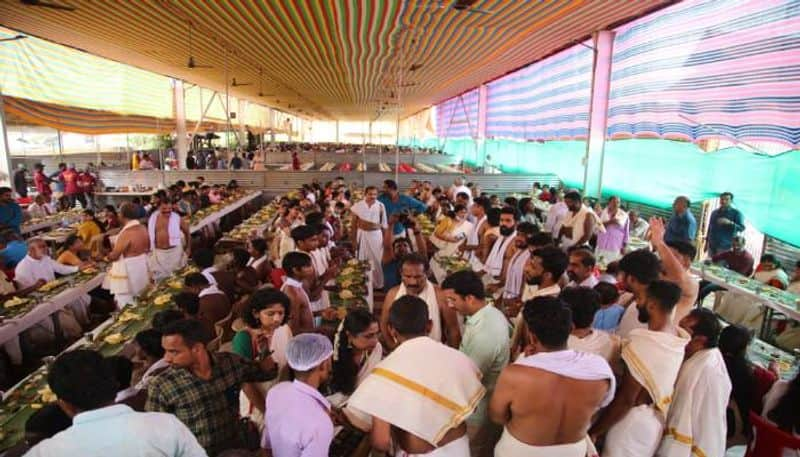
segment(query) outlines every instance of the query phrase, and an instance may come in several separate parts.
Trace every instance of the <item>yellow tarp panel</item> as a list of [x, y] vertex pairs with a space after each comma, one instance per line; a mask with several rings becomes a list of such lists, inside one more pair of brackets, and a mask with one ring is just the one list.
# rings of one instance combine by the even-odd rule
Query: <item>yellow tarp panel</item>
[[[24, 39], [2, 43], [0, 47], [0, 88], [3, 94], [46, 103], [104, 111], [127, 115], [139, 115], [159, 118], [173, 117], [172, 90], [170, 78], [129, 66], [28, 36]], [[10, 38], [18, 33], [0, 27], [0, 38]]]

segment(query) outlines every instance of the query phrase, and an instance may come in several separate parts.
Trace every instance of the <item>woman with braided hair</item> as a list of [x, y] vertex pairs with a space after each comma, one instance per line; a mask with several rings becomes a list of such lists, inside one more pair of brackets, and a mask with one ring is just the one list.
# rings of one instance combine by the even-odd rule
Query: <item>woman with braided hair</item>
[[334, 357], [332, 377], [332, 387], [334, 391], [347, 395], [351, 395], [357, 386], [372, 370], [381, 360], [383, 356], [383, 350], [378, 338], [380, 332], [378, 323], [374, 316], [365, 308], [355, 308], [350, 310], [339, 326], [334, 342]]

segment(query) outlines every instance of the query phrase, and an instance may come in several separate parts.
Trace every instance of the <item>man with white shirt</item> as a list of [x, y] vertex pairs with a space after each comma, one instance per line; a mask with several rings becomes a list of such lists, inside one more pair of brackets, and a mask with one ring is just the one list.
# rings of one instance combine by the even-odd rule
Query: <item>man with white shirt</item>
[[315, 272], [315, 277], [307, 285], [311, 309], [316, 316], [323, 310], [331, 306], [327, 292], [323, 288], [326, 283], [335, 277], [338, 272], [337, 268], [329, 268], [326, 260], [318, 249], [318, 228], [307, 225], [302, 225], [291, 230], [291, 235], [299, 252], [304, 252], [310, 256]]
[[700, 455], [711, 456], [724, 455], [726, 448], [727, 426], [726, 413], [731, 394], [732, 386], [723, 355], [717, 347], [721, 330], [720, 320], [713, 311], [707, 308], [695, 308], [679, 322], [680, 327], [688, 332], [691, 338], [685, 349], [686, 356], [676, 381], [674, 397], [667, 415], [665, 433], [658, 451], [656, 455], [660, 457], [690, 457]]
[[576, 191], [568, 191], [564, 197], [564, 201], [569, 210], [564, 218], [560, 229], [557, 233], [557, 237], [560, 242], [560, 246], [565, 250], [573, 246], [580, 246], [587, 245], [594, 231], [596, 216], [591, 209], [582, 203], [581, 194]]
[[[83, 262], [80, 266], [70, 266], [58, 263], [48, 255], [48, 248], [44, 240], [37, 238], [28, 241], [28, 254], [17, 265], [15, 269], [15, 280], [21, 289], [28, 288], [42, 281], [49, 282], [56, 279], [55, 274], [67, 275], [76, 273], [80, 268], [89, 265]], [[87, 294], [83, 294], [74, 302], [70, 304], [70, 308], [75, 312], [77, 320], [83, 325], [89, 324], [88, 308], [92, 298]]]
[[39, 194], [34, 198], [34, 202], [30, 204], [26, 210], [30, 217], [35, 219], [38, 218], [42, 218], [50, 215], [54, 213], [54, 212], [50, 206], [46, 201], [43, 195]]
[[358, 260], [369, 260], [372, 266], [373, 287], [377, 289], [383, 288], [383, 273], [381, 268], [383, 255], [383, 229], [388, 226], [388, 218], [385, 206], [377, 200], [378, 192], [376, 187], [368, 186], [365, 190], [363, 199], [352, 206], [351, 211], [353, 218], [351, 226], [351, 241], [356, 250]]
[[569, 305], [572, 315], [572, 328], [567, 343], [568, 348], [576, 351], [593, 353], [604, 358], [615, 371], [620, 356], [621, 342], [620, 338], [603, 331], [591, 328], [595, 314], [600, 306], [600, 295], [591, 288], [583, 287], [569, 287], [562, 291], [559, 298]]
[[145, 413], [136, 412], [126, 405], [113, 404], [117, 389], [113, 371], [109, 363], [98, 353], [90, 350], [74, 350], [59, 356], [48, 372], [48, 384], [58, 398], [58, 404], [73, 420], [72, 426], [49, 439], [43, 440], [25, 455], [35, 457], [69, 457], [73, 456], [92, 457], [104, 457], [110, 455], [121, 457], [146, 457], [154, 455], [177, 457], [203, 457], [207, 455], [187, 426], [171, 414], [155, 412]]
[[234, 297], [235, 285], [235, 276], [232, 272], [218, 269], [215, 264], [215, 254], [213, 250], [209, 248], [200, 248], [195, 251], [192, 256], [192, 261], [201, 269], [200, 273], [207, 278], [209, 284], [217, 286], [221, 291], [230, 297]]
[[592, 288], [599, 283], [598, 278], [594, 275], [594, 271], [596, 263], [594, 255], [588, 249], [582, 248], [577, 248], [569, 251], [569, 261], [566, 272], [570, 280], [566, 287], [585, 287]]
[[463, 177], [457, 177], [454, 181], [454, 185], [449, 189], [448, 193], [451, 199], [455, 200], [457, 195], [462, 192], [468, 195], [470, 205], [472, 202], [472, 193], [470, 189], [465, 185], [465, 181]]
[[649, 229], [649, 224], [645, 219], [641, 217], [638, 211], [632, 208], [628, 213], [629, 221], [629, 236], [632, 238], [636, 238], [644, 241], [647, 237], [647, 233]]
[[546, 221], [544, 225], [544, 230], [552, 235], [554, 239], [556, 239], [564, 219], [569, 211], [567, 205], [564, 200], [564, 191], [560, 189], [557, 193], [557, 202], [550, 206], [546, 217]]
[[474, 199], [473, 204], [469, 210], [471, 215], [474, 220], [473, 228], [468, 235], [466, 242], [461, 244], [458, 249], [465, 253], [473, 266], [473, 270], [478, 271], [482, 271], [483, 265], [479, 258], [478, 254], [483, 236], [488, 228], [487, 217], [486, 213], [489, 205], [488, 200], [484, 197], [478, 197]]

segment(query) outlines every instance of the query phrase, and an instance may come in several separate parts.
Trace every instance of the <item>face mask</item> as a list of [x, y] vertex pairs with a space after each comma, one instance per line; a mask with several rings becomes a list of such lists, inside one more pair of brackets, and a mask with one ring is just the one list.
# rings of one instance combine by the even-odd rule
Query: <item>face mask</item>
[[499, 231], [502, 236], [510, 236], [514, 231], [514, 227], [506, 227], [501, 225], [499, 228]]

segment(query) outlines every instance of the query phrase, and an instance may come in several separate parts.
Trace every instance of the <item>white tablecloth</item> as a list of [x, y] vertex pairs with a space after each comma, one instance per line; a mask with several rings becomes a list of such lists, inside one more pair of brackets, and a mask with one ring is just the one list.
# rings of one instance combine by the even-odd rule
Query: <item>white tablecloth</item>
[[63, 309], [83, 295], [100, 286], [105, 276], [105, 272], [100, 272], [91, 279], [75, 287], [68, 287], [48, 300], [37, 305], [26, 314], [4, 321], [0, 326], [0, 342], [5, 348], [9, 355], [15, 363], [21, 362], [21, 352], [18, 338], [19, 334], [34, 326], [54, 313]]
[[190, 227], [190, 232], [194, 233], [202, 229], [202, 228], [219, 220], [226, 215], [238, 209], [261, 195], [261, 192], [255, 192], [241, 198], [237, 201], [226, 206], [219, 211], [209, 215]]

